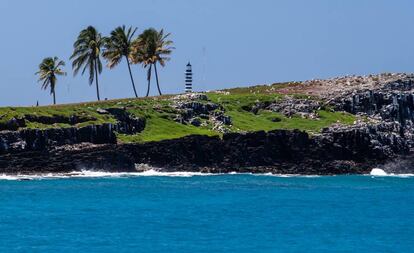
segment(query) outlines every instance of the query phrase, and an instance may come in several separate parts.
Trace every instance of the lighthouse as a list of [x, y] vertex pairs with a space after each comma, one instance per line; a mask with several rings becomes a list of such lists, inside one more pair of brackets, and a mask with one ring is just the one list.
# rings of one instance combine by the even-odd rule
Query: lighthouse
[[186, 70], [185, 75], [185, 92], [187, 93], [191, 93], [192, 91], [192, 83], [193, 79], [192, 66], [189, 61], [189, 64], [188, 62]]

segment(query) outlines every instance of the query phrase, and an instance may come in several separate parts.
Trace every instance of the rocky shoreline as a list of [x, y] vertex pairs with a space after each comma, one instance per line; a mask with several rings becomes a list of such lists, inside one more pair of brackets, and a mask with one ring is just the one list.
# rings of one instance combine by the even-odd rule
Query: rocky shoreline
[[[12, 174], [61, 173], [86, 170], [117, 172], [133, 172], [140, 171], [153, 167], [165, 172], [180, 171], [215, 173], [224, 173], [235, 172], [318, 175], [359, 174], [366, 174], [376, 167], [383, 167], [395, 161], [410, 159], [414, 140], [413, 134], [414, 106], [414, 76], [404, 75], [382, 80], [383, 76], [367, 79], [380, 81], [369, 84], [357, 85], [339, 78], [336, 84], [354, 87], [341, 89], [335, 86], [336, 93], [321, 94], [318, 100], [309, 100], [289, 97], [277, 104], [259, 103], [246, 110], [254, 111], [263, 108], [287, 114], [299, 114], [305, 117], [316, 117], [315, 110], [320, 106], [329, 106], [338, 111], [344, 111], [357, 115], [359, 120], [350, 126], [336, 125], [323, 129], [322, 133], [312, 134], [297, 130], [285, 130], [261, 131], [245, 133], [228, 133], [224, 130], [222, 138], [197, 135], [193, 135], [177, 139], [154, 142], [131, 144], [117, 143], [116, 133], [136, 133], [145, 128], [145, 120], [134, 117], [121, 110], [102, 111], [116, 116], [118, 123], [88, 126], [80, 128], [26, 129], [21, 130], [13, 129], [20, 122], [11, 122], [0, 131], [0, 173]], [[177, 116], [177, 121], [182, 121], [188, 124], [195, 124], [193, 114], [197, 111], [225, 125], [231, 123], [231, 118], [225, 115], [225, 111], [212, 104], [199, 104], [192, 102], [178, 105], [179, 109], [195, 108], [190, 115], [187, 111]], [[314, 94], [313, 90], [321, 90], [320, 86], [332, 86], [332, 80], [319, 81], [311, 83], [302, 83], [302, 89]], [[394, 163], [393, 170], [401, 170]], [[209, 116], [210, 110], [215, 112]]]
[[[399, 135], [400, 129], [399, 123], [377, 124], [350, 128], [326, 128], [322, 134], [314, 136], [310, 136], [305, 132], [294, 130], [276, 130], [268, 132], [263, 131], [243, 134], [233, 133], [224, 135], [222, 139], [218, 137], [198, 136], [190, 136], [174, 140], [139, 144], [99, 144], [83, 143], [57, 146], [52, 148], [45, 148], [41, 146], [30, 149], [0, 152], [0, 173], [12, 174], [55, 173], [70, 172], [84, 170], [91, 170], [117, 172], [133, 172], [145, 169], [147, 165], [153, 167], [160, 168], [164, 171], [185, 171], [215, 173], [224, 173], [235, 172], [320, 175], [349, 174], [366, 174], [373, 168], [383, 165], [393, 160], [410, 154], [410, 144], [407, 139]], [[105, 131], [96, 129], [98, 135], [105, 136], [98, 131]]]

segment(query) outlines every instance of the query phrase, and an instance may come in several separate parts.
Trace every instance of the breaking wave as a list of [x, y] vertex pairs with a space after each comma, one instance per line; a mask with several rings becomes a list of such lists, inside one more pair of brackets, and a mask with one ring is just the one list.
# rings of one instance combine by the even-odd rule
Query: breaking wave
[[307, 178], [318, 177], [320, 176], [304, 175], [276, 174], [269, 173], [259, 174], [230, 172], [232, 173], [212, 173], [190, 172], [162, 172], [158, 170], [154, 169], [150, 169], [142, 172], [108, 172], [85, 170], [77, 172], [65, 173], [58, 173], [36, 174], [18, 174], [14, 175], [6, 174], [0, 174], [0, 180], [17, 180], [21, 181], [32, 180], [63, 179], [72, 178], [121, 178], [144, 177], [180, 177], [185, 178], [197, 176], [213, 176], [236, 175], [266, 176], [285, 178], [294, 177], [305, 177]]
[[30, 180], [53, 179], [76, 178], [111, 178], [134, 177], [155, 177], [159, 176], [166, 177], [186, 177], [201, 176], [220, 175], [218, 174], [214, 174], [194, 172], [163, 172], [157, 171], [152, 169], [147, 171], [141, 172], [110, 172], [90, 171], [86, 170], [77, 172], [65, 173], [52, 173], [44, 174], [22, 175], [24, 174], [10, 175], [6, 174], [0, 175], [0, 180]]
[[[86, 170], [68, 173], [58, 173], [36, 174], [0, 174], [0, 180], [16, 180], [20, 181], [33, 180], [64, 179], [73, 178], [122, 178], [145, 177], [179, 177], [186, 178], [198, 176], [214, 176], [237, 175], [265, 176], [268, 177], [291, 178], [297, 177], [304, 178], [312, 178], [323, 177], [318, 175], [307, 175], [285, 174], [278, 174], [266, 173], [262, 174], [244, 173], [239, 173], [235, 172], [218, 174], [218, 173], [185, 172], [162, 172], [155, 169], [151, 169], [141, 172], [107, 172]], [[373, 177], [400, 177], [404, 178], [409, 177], [414, 177], [414, 174], [401, 174], [387, 173], [381, 169], [373, 169], [369, 175]]]
[[402, 177], [400, 178], [414, 177], [414, 174], [404, 174], [388, 173], [382, 169], [377, 168], [373, 168], [369, 175], [375, 177]]

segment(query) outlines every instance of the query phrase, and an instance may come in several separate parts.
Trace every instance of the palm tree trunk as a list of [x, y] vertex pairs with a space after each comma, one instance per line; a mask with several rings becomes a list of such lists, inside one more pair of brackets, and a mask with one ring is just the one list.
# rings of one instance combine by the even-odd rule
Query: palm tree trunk
[[55, 78], [54, 76], [49, 79], [50, 81], [50, 86], [51, 92], [53, 99], [53, 104], [56, 105], [56, 101], [55, 88]]
[[128, 57], [126, 57], [128, 68], [132, 84], [133, 88], [136, 98], [138, 98], [138, 96], [135, 85], [131, 69], [130, 64]]
[[159, 84], [158, 74], [157, 70], [156, 63], [154, 63], [155, 76], [156, 76], [157, 87], [158, 89], [159, 95], [162, 95]]
[[152, 63], [149, 67], [147, 74], [148, 85], [147, 90], [146, 97], [150, 96], [149, 95], [150, 89], [151, 75], [152, 67]]
[[100, 101], [99, 86], [98, 77], [98, 73], [97, 62], [96, 59], [94, 63], [95, 67], [95, 76], [96, 88], [98, 101]]

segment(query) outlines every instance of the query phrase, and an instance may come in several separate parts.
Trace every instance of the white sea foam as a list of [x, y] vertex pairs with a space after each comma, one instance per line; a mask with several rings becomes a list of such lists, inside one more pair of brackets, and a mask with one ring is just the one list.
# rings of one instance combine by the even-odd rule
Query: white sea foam
[[[245, 173], [239, 173], [235, 172], [219, 174], [210, 173], [192, 172], [162, 172], [155, 169], [151, 169], [141, 172], [107, 172], [86, 170], [68, 173], [58, 173], [36, 174], [19, 174], [15, 175], [5, 174], [0, 175], [0, 180], [20, 180], [18, 181], [35, 180], [60, 179], [71, 178], [120, 178], [143, 177], [181, 177], [185, 178], [199, 176], [212, 176], [235, 175], [241, 175], [264, 176], [268, 177], [291, 178], [297, 177], [304, 178], [316, 178], [322, 176], [314, 175], [307, 175], [285, 174], [279, 174], [265, 173], [261, 174]], [[397, 174], [387, 173], [380, 169], [373, 169], [369, 175], [373, 177], [402, 177], [400, 178], [414, 177], [414, 174]]]
[[10, 175], [6, 174], [0, 175], [0, 180], [22, 180], [20, 181], [29, 180], [56, 179], [75, 178], [111, 178], [134, 177], [183, 177], [206, 176], [238, 175], [268, 176], [285, 178], [290, 177], [317, 177], [319, 176], [305, 175], [282, 174], [262, 173], [264, 174], [243, 173], [232, 172], [228, 173], [212, 173], [190, 172], [163, 172], [156, 168], [152, 168], [141, 172], [111, 172], [95, 171], [87, 170], [77, 171], [69, 173], [59, 173], [37, 174], [24, 174]]
[[393, 176], [405, 178], [412, 177], [414, 177], [414, 174], [392, 174]]
[[203, 176], [220, 175], [218, 174], [205, 173], [193, 172], [161, 172], [153, 169], [142, 172], [113, 172], [91, 171], [85, 170], [83, 171], [67, 173], [59, 173], [51, 174], [53, 173], [43, 174], [39, 174], [25, 175], [21, 174], [13, 175], [8, 175], [6, 174], [0, 175], [0, 180], [29, 180], [52, 179], [77, 178], [110, 178], [133, 177], [184, 177]]
[[202, 176], [221, 175], [219, 174], [208, 173], [194, 172], [162, 172], [155, 170], [149, 170], [144, 172], [138, 173], [141, 176], [161, 176], [180, 177], [189, 177], [198, 176]]
[[250, 175], [259, 176], [269, 176], [273, 177], [288, 178], [300, 177], [303, 178], [313, 178], [322, 177], [318, 175], [309, 175], [291, 174], [278, 174], [268, 173], [264, 173], [262, 174], [252, 174]]
[[378, 168], [374, 168], [370, 173], [370, 176], [377, 177], [398, 177], [403, 178], [414, 177], [414, 174], [404, 174], [388, 173], [383, 170]]
[[386, 176], [388, 175], [384, 170], [377, 168], [375, 168], [371, 170], [370, 175], [375, 176]]

